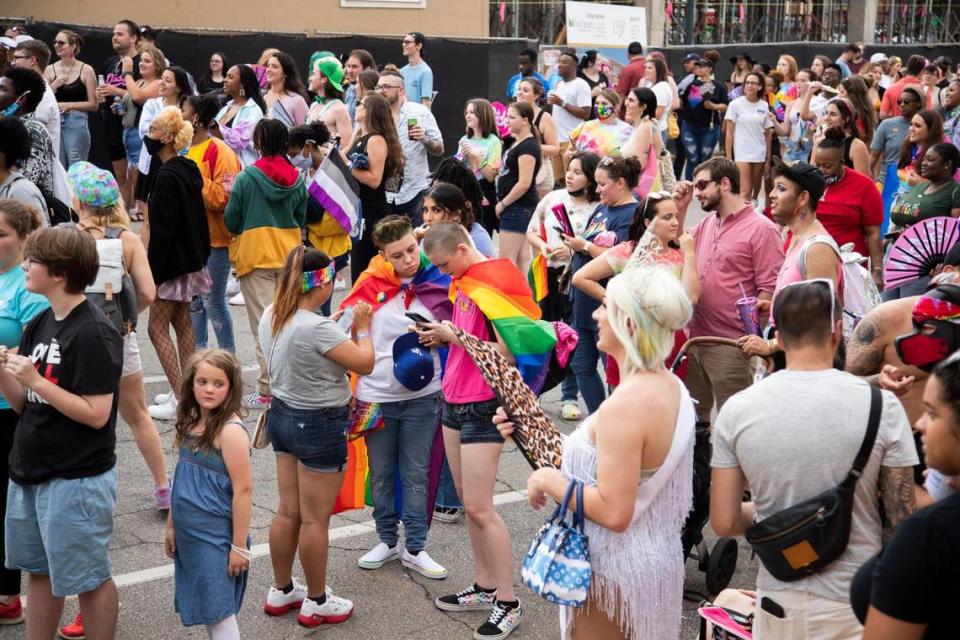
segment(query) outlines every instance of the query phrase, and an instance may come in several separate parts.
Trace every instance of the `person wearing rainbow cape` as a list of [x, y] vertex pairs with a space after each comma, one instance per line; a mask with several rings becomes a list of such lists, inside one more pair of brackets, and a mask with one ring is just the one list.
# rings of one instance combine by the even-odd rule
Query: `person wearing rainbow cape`
[[[442, 455], [438, 444], [434, 455], [434, 442], [438, 435], [441, 367], [437, 350], [422, 348], [409, 328], [413, 322], [406, 314], [414, 314], [430, 321], [449, 320], [453, 308], [448, 295], [450, 279], [429, 262], [421, 252], [408, 217], [391, 215], [375, 224], [371, 237], [379, 250], [341, 305], [345, 310], [360, 302], [366, 302], [373, 310], [371, 333], [375, 354], [375, 364], [372, 372], [359, 378], [355, 390], [356, 405], [351, 418], [351, 432], [364, 428], [376, 527], [380, 542], [358, 560], [360, 568], [372, 570], [398, 559], [406, 567], [432, 579], [443, 579], [448, 575], [446, 569], [431, 558], [425, 550], [432, 499], [436, 492]], [[404, 521], [404, 548], [398, 544], [398, 522]], [[398, 475], [402, 504], [402, 515], [397, 507]], [[430, 470], [435, 472], [431, 492]]]
[[422, 345], [430, 347], [450, 344], [442, 385], [444, 400], [442, 414], [444, 444], [457, 491], [466, 507], [468, 529], [475, 560], [475, 583], [459, 592], [435, 599], [435, 607], [445, 611], [490, 610], [489, 618], [476, 631], [473, 638], [505, 638], [518, 626], [523, 612], [513, 586], [513, 557], [509, 531], [494, 507], [493, 496], [498, 462], [504, 441], [492, 420], [500, 401], [457, 338], [454, 327], [490, 343], [515, 364], [525, 381], [536, 393], [542, 386], [556, 340], [552, 325], [540, 320], [540, 310], [523, 274], [507, 259], [489, 260], [475, 249], [466, 230], [457, 223], [446, 221], [433, 224], [423, 242], [423, 250], [437, 269], [451, 276], [450, 297], [453, 301], [452, 321], [415, 325]]

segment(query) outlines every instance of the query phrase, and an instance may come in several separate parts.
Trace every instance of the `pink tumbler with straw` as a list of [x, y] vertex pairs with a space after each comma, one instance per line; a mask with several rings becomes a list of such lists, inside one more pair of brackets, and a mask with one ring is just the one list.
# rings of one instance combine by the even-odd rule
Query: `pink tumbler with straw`
[[736, 307], [743, 325], [745, 335], [754, 335], [761, 336], [761, 331], [759, 313], [756, 306], [758, 298], [751, 296], [749, 297], [744, 297], [736, 301]]

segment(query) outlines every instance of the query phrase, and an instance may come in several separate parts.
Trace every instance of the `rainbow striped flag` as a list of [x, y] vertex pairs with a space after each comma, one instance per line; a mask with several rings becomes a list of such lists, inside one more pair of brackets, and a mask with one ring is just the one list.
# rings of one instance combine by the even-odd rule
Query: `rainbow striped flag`
[[348, 462], [341, 487], [335, 502], [333, 513], [338, 513], [349, 510], [365, 508], [366, 504], [366, 493], [369, 468], [365, 439], [359, 438], [348, 442]]
[[452, 281], [450, 288], [450, 299], [455, 301], [458, 290], [471, 299], [491, 323], [514, 357], [517, 367], [526, 383], [536, 392], [542, 387], [556, 341], [553, 324], [541, 320], [541, 312], [524, 277], [514, 264], [508, 259], [496, 259], [478, 263], [470, 267], [463, 276]]
[[527, 277], [528, 284], [532, 291], [534, 300], [538, 303], [544, 299], [548, 292], [547, 264], [546, 259], [539, 251], [529, 266]]

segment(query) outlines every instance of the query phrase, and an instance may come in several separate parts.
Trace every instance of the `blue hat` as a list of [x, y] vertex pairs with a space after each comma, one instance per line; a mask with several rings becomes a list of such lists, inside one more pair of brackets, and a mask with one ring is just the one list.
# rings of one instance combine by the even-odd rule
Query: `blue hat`
[[402, 335], [394, 342], [392, 350], [394, 363], [393, 368], [394, 376], [403, 386], [412, 391], [419, 391], [428, 385], [434, 378], [434, 360], [430, 349], [419, 344], [419, 335], [414, 332], [409, 332]]

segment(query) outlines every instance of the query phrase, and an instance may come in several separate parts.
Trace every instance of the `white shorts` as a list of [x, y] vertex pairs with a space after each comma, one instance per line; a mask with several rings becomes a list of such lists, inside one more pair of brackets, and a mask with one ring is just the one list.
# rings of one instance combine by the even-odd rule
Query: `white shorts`
[[142, 371], [142, 363], [137, 339], [137, 335], [135, 331], [131, 331], [123, 337], [123, 358], [121, 378], [129, 376], [138, 373]]

